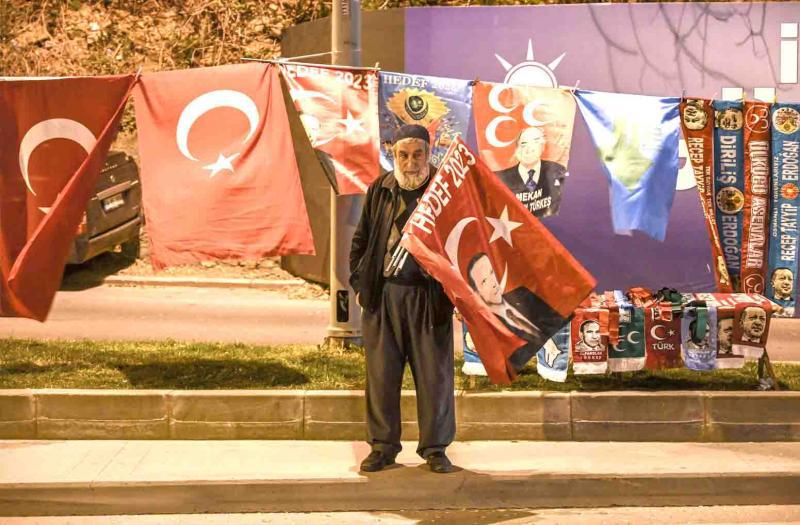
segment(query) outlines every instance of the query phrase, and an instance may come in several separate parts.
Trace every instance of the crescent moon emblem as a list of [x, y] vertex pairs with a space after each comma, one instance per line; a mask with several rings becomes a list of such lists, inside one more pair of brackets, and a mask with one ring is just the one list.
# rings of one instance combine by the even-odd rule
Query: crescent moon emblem
[[535, 118], [534, 113], [535, 109], [545, 104], [540, 101], [533, 101], [527, 104], [526, 104], [523, 110], [523, 120], [530, 126], [542, 126], [546, 125], [550, 123], [550, 121], [541, 121]]
[[629, 332], [626, 338], [629, 344], [635, 345], [642, 341], [641, 340], [641, 339], [634, 341], [633, 339], [633, 335], [636, 334], [640, 334], [640, 332], [636, 331], [633, 331]]
[[96, 143], [96, 137], [86, 126], [72, 119], [55, 118], [38, 122], [27, 131], [20, 144], [19, 151], [19, 166], [24, 181], [29, 191], [35, 196], [36, 194], [30, 182], [28, 170], [28, 165], [31, 154], [39, 145], [51, 139], [62, 138], [74, 141], [82, 147], [88, 155]]
[[491, 121], [485, 130], [486, 138], [490, 145], [496, 148], [502, 148], [512, 144], [515, 140], [505, 141], [501, 141], [498, 139], [496, 134], [498, 125], [503, 122], [508, 121], [515, 122], [514, 118], [507, 116], [498, 116]]
[[502, 84], [498, 84], [493, 87], [490, 91], [488, 97], [488, 102], [491, 108], [501, 113], [509, 113], [515, 109], [516, 105], [511, 107], [507, 107], [502, 104], [499, 99], [501, 93], [505, 90], [512, 87], [507, 85]]
[[193, 156], [188, 148], [188, 136], [191, 128], [197, 119], [212, 109], [219, 107], [229, 107], [240, 111], [249, 119], [249, 132], [242, 143], [246, 143], [254, 134], [260, 121], [260, 116], [255, 102], [245, 94], [235, 90], [215, 90], [199, 96], [190, 102], [184, 109], [180, 115], [176, 129], [176, 140], [179, 151], [187, 158], [194, 161], [200, 160]]
[[329, 96], [323, 93], [315, 91], [302, 89], [290, 89], [290, 95], [295, 104], [304, 100], [318, 98], [329, 101], [330, 103], [335, 104], [335, 101]]
[[477, 217], [465, 217], [458, 222], [451, 231], [448, 236], [445, 243], [445, 250], [451, 263], [452, 267], [458, 271], [458, 250], [461, 236], [465, 227], [473, 221], [477, 221]]
[[506, 289], [507, 280], [508, 274], [508, 266], [507, 262], [506, 262], [503, 275], [499, 283], [500, 290], [504, 293]]
[[661, 336], [658, 335], [657, 332], [659, 328], [664, 328], [665, 330], [665, 325], [656, 325], [651, 328], [650, 333], [651, 337], [652, 337], [658, 341], [662, 341], [666, 339], [663, 335]]

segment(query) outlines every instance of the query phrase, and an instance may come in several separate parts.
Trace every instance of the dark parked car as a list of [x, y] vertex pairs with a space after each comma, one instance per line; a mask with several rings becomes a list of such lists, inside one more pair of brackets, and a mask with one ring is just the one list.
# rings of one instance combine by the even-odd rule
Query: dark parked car
[[133, 158], [123, 152], [111, 152], [109, 155], [95, 189], [95, 193], [90, 200], [80, 225], [67, 264], [80, 264], [104, 252], [117, 250], [119, 246], [124, 254], [134, 258], [139, 256], [140, 242], [139, 238], [142, 221], [141, 202], [141, 190], [138, 168]]

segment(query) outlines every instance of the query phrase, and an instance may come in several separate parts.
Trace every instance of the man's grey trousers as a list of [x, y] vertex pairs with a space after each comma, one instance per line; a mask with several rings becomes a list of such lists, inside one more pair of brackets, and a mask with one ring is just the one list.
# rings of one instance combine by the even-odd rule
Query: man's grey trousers
[[438, 326], [431, 324], [433, 318], [426, 285], [408, 285], [385, 282], [380, 306], [374, 313], [364, 310], [362, 318], [362, 330], [366, 351], [367, 383], [366, 389], [368, 441], [373, 448], [391, 456], [400, 451], [401, 430], [400, 397], [404, 367], [407, 360], [416, 384], [419, 439], [417, 453], [424, 458], [433, 452], [441, 451], [453, 441], [455, 432], [454, 385], [454, 368], [452, 319]]

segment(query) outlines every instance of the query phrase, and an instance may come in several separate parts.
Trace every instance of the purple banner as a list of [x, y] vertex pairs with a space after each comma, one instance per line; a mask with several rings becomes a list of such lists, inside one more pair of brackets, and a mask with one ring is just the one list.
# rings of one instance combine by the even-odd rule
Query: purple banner
[[[407, 8], [405, 28], [406, 73], [547, 86], [563, 85], [610, 92], [664, 96], [720, 97], [724, 87], [741, 87], [750, 99], [754, 88], [775, 87], [779, 101], [800, 101], [800, 85], [797, 78], [797, 30], [800, 14], [796, 3], [652, 3], [642, 4]], [[545, 218], [543, 222], [598, 280], [598, 289], [626, 289], [631, 286], [658, 288], [665, 285], [688, 291], [712, 291], [714, 286], [709, 240], [686, 151], [682, 149], [678, 185], [664, 243], [635, 232], [630, 236], [614, 235], [606, 179], [583, 120], [577, 118], [568, 168], [570, 191], [565, 192], [558, 217]], [[794, 42], [794, 53], [787, 54], [788, 44], [781, 55], [781, 42]]]

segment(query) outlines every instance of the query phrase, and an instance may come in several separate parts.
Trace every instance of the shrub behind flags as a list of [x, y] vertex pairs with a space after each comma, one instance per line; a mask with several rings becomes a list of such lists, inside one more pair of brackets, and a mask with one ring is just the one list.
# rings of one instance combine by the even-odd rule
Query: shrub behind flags
[[134, 94], [142, 169], [143, 201], [151, 245], [151, 260], [155, 268], [221, 258], [256, 258], [270, 255], [313, 254], [314, 248], [277, 71], [271, 64], [247, 64], [157, 73], [144, 76]]
[[[369, 184], [379, 176], [378, 117], [378, 75], [377, 70], [312, 66], [300, 64], [280, 64], [281, 70], [310, 141], [337, 192], [341, 194], [351, 194], [366, 193]], [[335, 177], [330, 175], [331, 171], [335, 172]]]
[[77, 229], [101, 170], [135, 79], [133, 75], [120, 76], [42, 80], [0, 80], [0, 244], [0, 307], [3, 316], [14, 316], [45, 320], [61, 281], [63, 270]]
[[525, 208], [459, 138], [454, 143], [404, 229], [403, 245], [428, 272], [442, 284], [447, 294], [462, 314], [489, 377], [496, 383], [510, 382], [520, 368], [565, 324], [573, 311], [595, 286], [595, 280], [539, 221], [528, 213]]
[[665, 239], [670, 212], [675, 193], [678, 171], [679, 121], [678, 105], [680, 99], [635, 95], [608, 93], [579, 90], [576, 95], [580, 109], [600, 158], [610, 186], [612, 220], [615, 233], [625, 234], [633, 230], [638, 230], [661, 242]]

